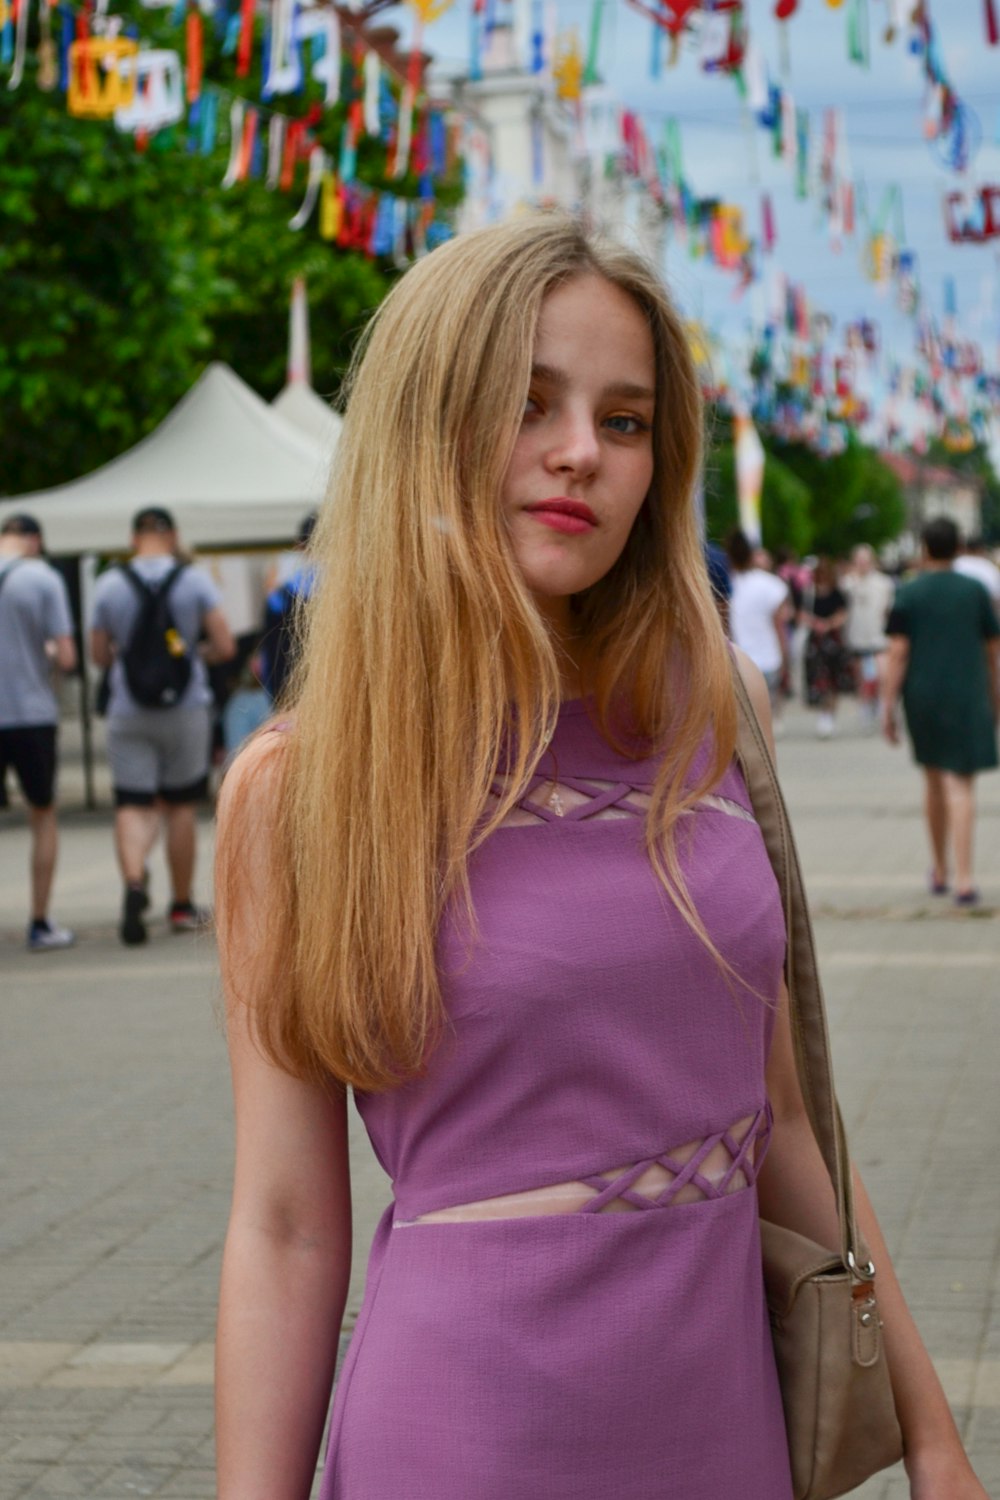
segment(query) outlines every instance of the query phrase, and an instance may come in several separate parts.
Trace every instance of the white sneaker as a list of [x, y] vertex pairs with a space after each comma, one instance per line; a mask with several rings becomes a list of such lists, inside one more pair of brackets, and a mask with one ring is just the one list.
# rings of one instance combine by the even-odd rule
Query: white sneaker
[[825, 739], [832, 737], [835, 731], [835, 724], [833, 715], [827, 712], [822, 712], [817, 715], [816, 732], [818, 738]]
[[46, 921], [44, 924], [30, 923], [27, 932], [26, 946], [31, 951], [41, 951], [68, 948], [76, 942], [75, 933], [71, 930]]

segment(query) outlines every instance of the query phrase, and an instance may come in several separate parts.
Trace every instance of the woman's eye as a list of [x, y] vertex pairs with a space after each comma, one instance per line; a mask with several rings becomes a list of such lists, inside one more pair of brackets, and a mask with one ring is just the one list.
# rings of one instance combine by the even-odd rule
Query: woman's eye
[[649, 431], [649, 425], [636, 416], [627, 414], [617, 414], [606, 418], [606, 424], [613, 430], [622, 434], [630, 436], [643, 432]]
[[536, 397], [529, 395], [526, 399], [524, 409], [524, 415], [527, 416], [538, 414], [540, 410], [540, 404]]

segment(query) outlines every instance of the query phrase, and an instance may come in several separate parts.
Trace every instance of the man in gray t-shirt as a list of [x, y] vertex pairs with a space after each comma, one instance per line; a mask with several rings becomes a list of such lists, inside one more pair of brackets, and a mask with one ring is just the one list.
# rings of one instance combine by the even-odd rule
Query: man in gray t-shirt
[[[149, 904], [146, 863], [158, 836], [162, 816], [166, 823], [166, 855], [173, 892], [167, 921], [174, 932], [194, 931], [206, 917], [192, 902], [192, 885], [196, 848], [195, 804], [207, 794], [211, 731], [211, 696], [205, 663], [229, 660], [236, 648], [220, 606], [220, 595], [209, 575], [191, 564], [178, 569], [178, 538], [172, 516], [158, 506], [140, 510], [133, 522], [133, 555], [126, 567], [109, 568], [96, 583], [89, 646], [95, 666], [110, 668], [108, 747], [116, 804], [115, 837], [117, 855], [125, 885], [120, 935], [124, 944], [144, 943], [147, 935], [143, 915]], [[141, 617], [145, 590], [167, 587], [175, 647], [190, 659], [190, 679], [177, 701], [167, 707], [147, 707], [136, 701], [129, 689], [123, 656]]]
[[14, 771], [28, 806], [31, 832], [31, 917], [27, 934], [28, 948], [34, 951], [68, 947], [74, 940], [73, 932], [49, 921], [48, 911], [58, 851], [58, 833], [55, 808], [58, 707], [53, 681], [54, 671], [73, 672], [78, 664], [69, 601], [63, 578], [35, 551], [35, 540], [40, 541], [40, 528], [30, 515], [10, 515], [0, 529], [0, 640], [4, 645], [0, 670], [0, 791], [9, 768]]

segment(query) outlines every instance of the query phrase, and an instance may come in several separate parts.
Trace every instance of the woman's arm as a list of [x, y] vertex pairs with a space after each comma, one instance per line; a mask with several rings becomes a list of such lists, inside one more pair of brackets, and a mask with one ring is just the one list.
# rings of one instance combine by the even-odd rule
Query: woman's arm
[[994, 723], [1000, 722], [1000, 637], [991, 637], [986, 643], [987, 668], [991, 706]]
[[266, 735], [243, 753], [224, 783], [219, 812], [231, 858], [239, 858], [238, 905], [226, 913], [227, 942], [221, 946], [236, 1120], [236, 1167], [231, 1213], [224, 1251], [216, 1350], [217, 1500], [308, 1500], [328, 1406], [350, 1269], [351, 1218], [345, 1094], [340, 1090], [301, 1082], [263, 1058], [254, 1040], [253, 977], [260, 954], [260, 904], [269, 901], [275, 821], [280, 814], [282, 735]]
[[898, 744], [900, 737], [898, 715], [898, 701], [904, 683], [909, 662], [910, 644], [908, 637], [896, 634], [890, 636], [886, 653], [881, 690], [882, 704], [882, 723], [883, 733], [889, 744]]
[[[877, 1270], [876, 1287], [895, 1402], [904, 1441], [905, 1462], [915, 1500], [988, 1500], [967, 1460], [941, 1384], [904, 1299], [873, 1210], [858, 1173], [854, 1172], [857, 1221]], [[830, 1248], [839, 1244], [839, 1228], [832, 1184], [810, 1126], [800, 1088], [791, 1033], [787, 992], [783, 985], [767, 1071], [767, 1086], [774, 1117], [771, 1142], [757, 1182], [761, 1215]], [[740, 667], [756, 712], [772, 745], [768, 693], [760, 674], [742, 657]]]

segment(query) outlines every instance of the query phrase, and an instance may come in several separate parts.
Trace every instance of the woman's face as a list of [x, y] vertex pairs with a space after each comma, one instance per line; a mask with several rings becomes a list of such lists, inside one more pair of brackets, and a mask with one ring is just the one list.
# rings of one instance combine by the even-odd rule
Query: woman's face
[[518, 565], [543, 614], [557, 622], [568, 624], [569, 597], [591, 586], [607, 574], [621, 554], [651, 484], [653, 472], [652, 426], [656, 393], [653, 339], [644, 314], [628, 294], [593, 273], [581, 273], [549, 293], [543, 302], [535, 338], [532, 375], [523, 418], [501, 491], [501, 503]]

